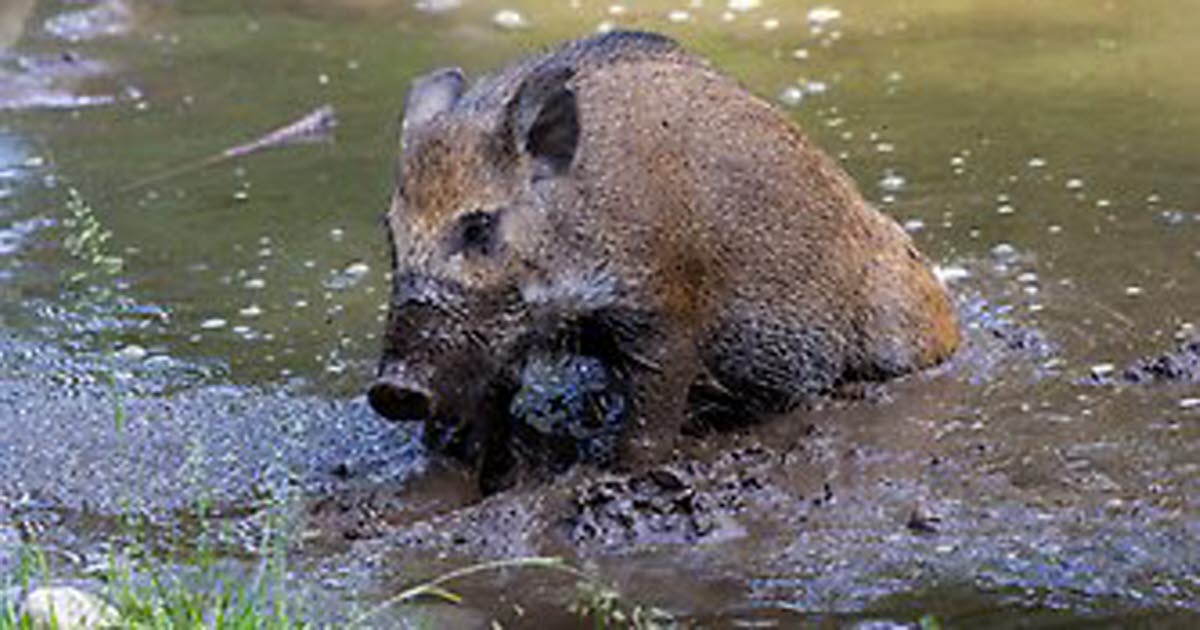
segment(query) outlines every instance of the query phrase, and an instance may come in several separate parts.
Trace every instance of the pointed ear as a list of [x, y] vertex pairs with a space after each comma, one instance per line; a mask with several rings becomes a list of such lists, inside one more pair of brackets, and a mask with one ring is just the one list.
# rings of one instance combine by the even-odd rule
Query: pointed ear
[[402, 147], [408, 146], [412, 131], [426, 124], [439, 114], [450, 109], [459, 99], [463, 92], [465, 81], [462, 71], [457, 68], [443, 68], [418, 78], [413, 81], [406, 97], [401, 132], [401, 141]]
[[506, 108], [505, 132], [513, 148], [533, 158], [536, 169], [545, 174], [561, 174], [567, 170], [574, 159], [580, 134], [579, 115], [575, 94], [569, 83], [575, 72], [572, 68], [557, 66], [538, 70], [526, 79]]

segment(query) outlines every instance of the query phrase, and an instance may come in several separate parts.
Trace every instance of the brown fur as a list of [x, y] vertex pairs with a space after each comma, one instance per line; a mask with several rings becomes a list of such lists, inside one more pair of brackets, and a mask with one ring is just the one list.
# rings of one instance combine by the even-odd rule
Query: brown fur
[[[630, 436], [633, 451], [658, 450], [677, 433], [689, 402], [689, 391], [700, 386], [751, 413], [784, 410], [845, 382], [890, 377], [936, 364], [954, 352], [959, 335], [947, 295], [907, 236], [895, 223], [869, 206], [840, 167], [810, 144], [786, 117], [663, 37], [620, 32], [570, 44], [481, 80], [464, 94], [449, 74], [416, 125], [406, 126], [400, 185], [389, 219], [397, 277], [418, 276], [453, 288], [448, 295], [429, 290], [419, 300], [438, 302], [444, 317], [415, 323], [401, 314], [417, 298], [397, 288], [382, 371], [392, 364], [430, 363], [440, 410], [458, 416], [484, 413], [471, 401], [448, 399], [447, 381], [511, 378], [511, 367], [532, 344], [584, 318], [601, 317], [612, 325], [622, 351], [635, 356], [639, 416]], [[461, 248], [464, 224], [483, 212], [494, 222], [495, 243]], [[474, 374], [451, 374], [438, 367], [446, 347], [480, 367]], [[420, 112], [422, 93], [412, 94], [409, 109]], [[493, 421], [476, 417], [476, 427]]]

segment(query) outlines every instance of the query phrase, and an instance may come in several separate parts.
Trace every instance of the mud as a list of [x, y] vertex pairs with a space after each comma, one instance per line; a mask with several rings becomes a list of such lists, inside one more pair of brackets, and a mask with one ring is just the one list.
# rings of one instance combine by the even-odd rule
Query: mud
[[1178, 348], [1158, 355], [1141, 358], [1123, 370], [1118, 377], [1120, 381], [1127, 384], [1191, 384], [1200, 383], [1200, 339], [1195, 339], [1181, 344]]

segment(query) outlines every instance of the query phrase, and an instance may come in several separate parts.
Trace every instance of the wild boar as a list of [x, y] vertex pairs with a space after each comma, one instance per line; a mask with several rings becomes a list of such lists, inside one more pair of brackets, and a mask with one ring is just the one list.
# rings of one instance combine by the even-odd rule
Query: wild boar
[[[367, 393], [371, 406], [388, 419], [426, 421], [427, 438], [479, 467], [483, 487], [499, 487], [518, 458], [511, 444], [531, 424], [562, 435], [561, 424], [529, 420], [523, 391], [542, 386], [541, 402], [594, 394], [603, 402], [604, 436], [616, 439], [604, 461], [635, 465], [661, 456], [689, 420], [721, 422], [787, 410], [846, 383], [881, 380], [937, 364], [953, 354], [959, 339], [952, 303], [909, 237], [896, 223], [867, 204], [845, 172], [806, 139], [788, 118], [664, 36], [641, 32], [616, 32], [567, 43], [552, 52], [526, 59], [467, 87], [459, 69], [443, 69], [415, 80], [406, 98], [396, 187], [385, 219], [392, 252], [393, 286], [378, 377]], [[554, 364], [587, 380], [552, 376]]]

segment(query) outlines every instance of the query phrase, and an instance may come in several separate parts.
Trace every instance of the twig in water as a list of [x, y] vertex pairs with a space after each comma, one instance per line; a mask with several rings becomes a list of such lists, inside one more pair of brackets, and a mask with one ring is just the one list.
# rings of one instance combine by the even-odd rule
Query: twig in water
[[446, 589], [442, 585], [461, 578], [484, 572], [508, 568], [540, 568], [560, 571], [582, 579], [590, 579], [584, 572], [565, 563], [561, 557], [530, 557], [490, 561], [459, 568], [407, 589], [392, 597], [353, 620], [348, 627], [358, 627], [367, 620], [391, 606], [407, 602], [422, 596], [434, 596], [453, 603], [458, 603], [462, 600], [458, 595]]
[[231, 147], [219, 153], [174, 167], [126, 185], [117, 190], [118, 194], [132, 191], [196, 170], [264, 150], [295, 144], [319, 142], [331, 139], [333, 129], [338, 125], [334, 108], [330, 105], [322, 105], [301, 118], [283, 127], [274, 130], [251, 141]]

